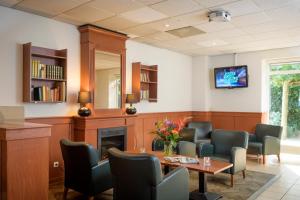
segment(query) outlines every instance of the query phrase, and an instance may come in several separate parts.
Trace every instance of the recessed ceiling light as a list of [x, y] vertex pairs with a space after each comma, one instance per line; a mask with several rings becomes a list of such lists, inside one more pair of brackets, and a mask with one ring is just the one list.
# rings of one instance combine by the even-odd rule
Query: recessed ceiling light
[[170, 24], [166, 24], [163, 26], [167, 27], [170, 27]]

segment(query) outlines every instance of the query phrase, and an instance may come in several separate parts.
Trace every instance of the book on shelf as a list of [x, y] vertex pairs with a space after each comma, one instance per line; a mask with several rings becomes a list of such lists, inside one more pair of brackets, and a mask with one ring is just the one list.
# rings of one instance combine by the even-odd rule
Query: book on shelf
[[50, 86], [44, 86], [46, 85], [41, 86], [33, 87], [33, 101], [53, 102], [62, 101], [62, 102], [66, 101], [66, 83], [64, 82], [59, 82], [52, 88], [48, 87]]
[[140, 78], [142, 82], [149, 82], [150, 81], [149, 78], [149, 74], [145, 72], [141, 72], [140, 74]]
[[53, 65], [49, 65], [43, 64], [38, 60], [32, 60], [32, 64], [31, 69], [32, 73], [31, 74], [33, 78], [49, 79], [53, 79], [60, 80], [64, 79], [64, 71], [62, 66]]
[[148, 100], [149, 98], [149, 90], [141, 90], [141, 92], [140, 99], [143, 100]]

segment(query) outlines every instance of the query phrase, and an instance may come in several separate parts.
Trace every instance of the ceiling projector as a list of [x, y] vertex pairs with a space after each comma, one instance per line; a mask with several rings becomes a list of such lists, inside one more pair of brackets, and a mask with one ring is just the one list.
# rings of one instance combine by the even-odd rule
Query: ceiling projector
[[231, 14], [227, 11], [222, 10], [218, 10], [216, 11], [212, 11], [208, 13], [209, 22], [213, 21], [220, 22], [229, 22], [231, 19]]

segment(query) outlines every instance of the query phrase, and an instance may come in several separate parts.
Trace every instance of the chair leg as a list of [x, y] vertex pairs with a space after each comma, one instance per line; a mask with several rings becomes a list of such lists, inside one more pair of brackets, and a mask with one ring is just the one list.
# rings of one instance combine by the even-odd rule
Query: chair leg
[[234, 175], [231, 174], [231, 187], [233, 187], [234, 183]]
[[263, 164], [267, 163], [266, 162], [266, 155], [263, 155]]
[[277, 155], [279, 163], [281, 162], [280, 155], [280, 154]]
[[242, 171], [243, 175], [243, 179], [245, 179], [246, 175], [245, 172], [245, 170]]
[[66, 188], [64, 188], [63, 196], [63, 200], [66, 200], [67, 199], [67, 195], [69, 188], [64, 187]]

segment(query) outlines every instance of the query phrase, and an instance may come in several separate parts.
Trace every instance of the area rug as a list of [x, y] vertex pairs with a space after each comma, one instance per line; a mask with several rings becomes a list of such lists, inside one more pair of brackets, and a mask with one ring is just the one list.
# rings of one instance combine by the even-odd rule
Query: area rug
[[[241, 174], [235, 175], [234, 187], [230, 187], [230, 175], [221, 173], [216, 175], [208, 175], [208, 191], [220, 194], [222, 195], [224, 200], [253, 200], [276, 180], [278, 176], [271, 174], [253, 171], [246, 171], [246, 179], [243, 179]], [[49, 200], [61, 200], [63, 193], [63, 183], [58, 183], [50, 185], [49, 196]], [[198, 190], [198, 174], [195, 172], [190, 172], [190, 191]], [[74, 191], [70, 190], [68, 193], [68, 200], [86, 200], [87, 198], [80, 194]], [[108, 190], [95, 198], [95, 200], [112, 200], [112, 190]]]

